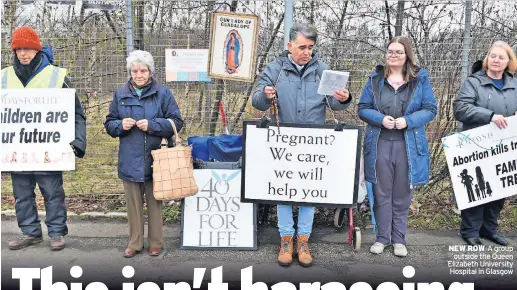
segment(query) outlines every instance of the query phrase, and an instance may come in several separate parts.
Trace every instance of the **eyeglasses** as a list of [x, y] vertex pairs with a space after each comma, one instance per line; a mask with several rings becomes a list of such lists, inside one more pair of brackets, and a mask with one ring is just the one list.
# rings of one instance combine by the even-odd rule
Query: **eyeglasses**
[[390, 50], [386, 52], [387, 56], [392, 57], [390, 56], [395, 56], [397, 57], [405, 54], [405, 52], [403, 51], [398, 50], [396, 51], [392, 51]]

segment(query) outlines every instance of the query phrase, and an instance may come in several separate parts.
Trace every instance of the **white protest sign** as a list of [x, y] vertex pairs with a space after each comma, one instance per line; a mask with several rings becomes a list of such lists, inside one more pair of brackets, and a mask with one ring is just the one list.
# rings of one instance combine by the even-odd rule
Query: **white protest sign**
[[75, 156], [70, 144], [75, 138], [75, 89], [3, 89], [2, 94], [1, 121], [2, 141], [1, 158], [1, 171], [66, 171], [75, 169]]
[[[459, 210], [465, 209], [517, 194], [517, 134], [509, 134], [503, 139], [497, 138], [490, 124], [477, 128], [453, 134], [441, 139], [447, 161], [454, 192]], [[510, 126], [505, 130], [517, 132], [517, 117], [508, 117]]]
[[195, 169], [194, 174], [195, 180], [201, 190], [195, 195], [184, 199], [182, 214], [182, 248], [193, 248], [208, 249], [212, 248], [223, 249], [256, 249], [256, 228], [254, 204], [240, 202], [241, 182], [241, 170]]
[[267, 128], [257, 128], [256, 123], [245, 121], [243, 139], [243, 186], [242, 201], [247, 202], [255, 202], [285, 204], [309, 204], [315, 206], [326, 206], [337, 207], [341, 205], [351, 205], [357, 203], [360, 153], [360, 135], [358, 127], [346, 128], [342, 131], [336, 131], [332, 126], [284, 124], [280, 124], [280, 134], [274, 125]]

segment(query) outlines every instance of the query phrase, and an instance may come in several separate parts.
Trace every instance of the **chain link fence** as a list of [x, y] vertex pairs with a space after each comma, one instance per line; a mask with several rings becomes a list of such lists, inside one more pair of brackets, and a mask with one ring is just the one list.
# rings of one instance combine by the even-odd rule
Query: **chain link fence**
[[[146, 50], [154, 54], [157, 80], [172, 90], [186, 122], [182, 137], [224, 133], [219, 113], [219, 102], [225, 109], [231, 133], [240, 134], [243, 119], [260, 117], [261, 113], [252, 109], [250, 98], [254, 84], [215, 80], [210, 83], [186, 82], [165, 82], [165, 49], [209, 48], [210, 13], [219, 9], [260, 15], [259, 45], [257, 59], [257, 74], [283, 50], [284, 1], [186, 1], [132, 0], [131, 16], [126, 13], [126, 1], [36, 1], [2, 0], [1, 63], [3, 68], [11, 64], [12, 56], [9, 50], [11, 33], [20, 25], [30, 25], [38, 31], [44, 45], [53, 47], [56, 64], [69, 70], [72, 83], [80, 98], [87, 116], [87, 156], [76, 163], [77, 171], [65, 173], [65, 186], [69, 207], [78, 211], [99, 210], [116, 210], [123, 207], [123, 187], [117, 175], [117, 160], [118, 140], [110, 137], [105, 133], [103, 125], [114, 91], [128, 80], [125, 59], [128, 47], [127, 36], [131, 31], [133, 48]], [[473, 0], [472, 7], [471, 47], [464, 50], [465, 1], [443, 0], [429, 1], [294, 1], [294, 22], [308, 22], [314, 25], [319, 33], [317, 48], [322, 56], [333, 69], [349, 71], [351, 76], [349, 87], [354, 100], [349, 109], [336, 115], [338, 119], [350, 124], [363, 125], [356, 113], [358, 99], [369, 74], [377, 64], [383, 63], [385, 46], [390, 37], [400, 34], [408, 36], [413, 42], [419, 64], [431, 72], [431, 80], [439, 106], [439, 115], [428, 127], [431, 156], [432, 181], [425, 190], [434, 194], [450, 191], [447, 166], [441, 146], [441, 138], [456, 129], [456, 122], [452, 113], [452, 101], [460, 87], [462, 65], [469, 67], [475, 60], [482, 59], [493, 40], [504, 40], [515, 48], [517, 44], [517, 2]], [[2, 176], [2, 200], [12, 199], [12, 189], [8, 176]], [[462, 52], [469, 53], [468, 63], [462, 62]]]

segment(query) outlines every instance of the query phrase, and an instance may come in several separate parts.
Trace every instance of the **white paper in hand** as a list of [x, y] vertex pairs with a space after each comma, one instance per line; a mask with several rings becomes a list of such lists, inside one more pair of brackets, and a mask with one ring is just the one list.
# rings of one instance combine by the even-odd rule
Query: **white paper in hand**
[[323, 95], [333, 95], [336, 90], [345, 90], [346, 86], [349, 76], [349, 72], [345, 72], [329, 70], [324, 70], [321, 77], [320, 83], [318, 89], [318, 94]]

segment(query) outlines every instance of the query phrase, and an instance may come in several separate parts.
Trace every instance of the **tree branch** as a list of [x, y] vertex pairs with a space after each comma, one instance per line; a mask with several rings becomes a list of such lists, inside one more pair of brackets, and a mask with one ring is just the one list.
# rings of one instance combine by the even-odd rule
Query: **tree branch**
[[117, 37], [116, 37], [119, 41], [120, 45], [121, 44], [123, 43], [122, 38], [118, 33], [118, 32], [114, 23], [113, 22], [109, 13], [107, 10], [103, 10], [104, 15], [107, 21], [109, 26], [113, 32]]
[[390, 18], [390, 14], [389, 9], [390, 11], [389, 5], [387, 0], [385, 2], [385, 9], [387, 22], [387, 26], [389, 40], [391, 40], [393, 36], [392, 37], [391, 25]]

